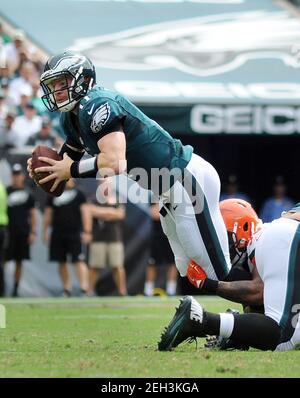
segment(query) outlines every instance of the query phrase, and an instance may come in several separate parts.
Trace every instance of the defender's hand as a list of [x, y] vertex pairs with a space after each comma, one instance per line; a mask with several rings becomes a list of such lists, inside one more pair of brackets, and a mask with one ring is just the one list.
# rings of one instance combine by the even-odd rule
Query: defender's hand
[[193, 260], [191, 260], [188, 267], [187, 275], [188, 279], [192, 285], [193, 284], [196, 287], [200, 289], [201, 289], [204, 281], [207, 277], [207, 275], [206, 273], [201, 266], [200, 266]]

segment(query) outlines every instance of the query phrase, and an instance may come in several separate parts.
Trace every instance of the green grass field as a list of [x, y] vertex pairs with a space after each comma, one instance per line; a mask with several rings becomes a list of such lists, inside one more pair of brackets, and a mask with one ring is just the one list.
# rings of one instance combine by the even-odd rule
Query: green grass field
[[[244, 352], [234, 351], [230, 352], [212, 351], [201, 348], [202, 341], [198, 341], [198, 348], [193, 344], [183, 344], [171, 352], [158, 352], [156, 347], [161, 331], [174, 314], [174, 308], [179, 299], [132, 297], [128, 298], [58, 299], [5, 299], [0, 302], [6, 306], [6, 328], [0, 329], [0, 377], [217, 377], [300, 377], [300, 351], [280, 353], [252, 351]], [[210, 311], [223, 311], [231, 305], [224, 300], [207, 297], [201, 297], [200, 301]], [[231, 306], [239, 309], [239, 304]]]

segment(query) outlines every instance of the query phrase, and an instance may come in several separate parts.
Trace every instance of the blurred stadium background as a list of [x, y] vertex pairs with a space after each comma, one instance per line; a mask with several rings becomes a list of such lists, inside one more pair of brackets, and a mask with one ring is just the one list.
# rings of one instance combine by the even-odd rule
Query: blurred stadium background
[[[153, 1], [141, 0], [116, 1], [102, 0], [27, 0], [25, 9], [22, 0], [2, 0], [0, 17], [2, 42], [1, 51], [0, 147], [1, 151], [0, 170], [1, 180], [7, 187], [10, 183], [11, 167], [16, 161], [24, 166], [32, 148], [21, 139], [23, 124], [17, 131], [7, 125], [7, 119], [22, 116], [27, 103], [33, 103], [40, 123], [51, 117], [52, 129], [59, 141], [58, 115], [48, 114], [39, 99], [37, 80], [45, 59], [50, 54], [70, 48], [82, 51], [96, 63], [99, 84], [122, 92], [173, 135], [194, 146], [195, 151], [214, 165], [221, 177], [223, 194], [245, 194], [258, 211], [262, 211], [265, 200], [273, 195], [274, 184], [281, 184], [281, 200], [299, 201], [300, 74], [300, 15], [298, 1], [242, 0], [214, 0], [210, 1], [160, 0]], [[126, 204], [126, 218], [124, 224], [125, 263], [128, 293], [132, 295], [143, 293], [146, 268], [149, 255], [151, 224], [148, 206], [130, 203]], [[41, 222], [45, 196], [27, 181], [37, 200], [39, 219], [37, 242], [32, 246], [31, 261], [26, 262], [20, 288], [20, 296], [53, 296], [61, 294], [61, 286], [55, 266], [48, 265], [47, 249], [41, 242]], [[96, 288], [100, 295], [116, 294], [110, 271], [106, 270]], [[15, 82], [21, 77], [24, 64], [33, 66], [21, 89]], [[6, 292], [11, 292], [13, 265], [6, 264]], [[176, 293], [193, 293], [193, 289], [181, 279]], [[95, 184], [85, 182], [78, 185], [89, 195], [95, 190]], [[163, 286], [164, 280], [162, 275], [157, 286]], [[75, 291], [78, 286], [73, 273]]]

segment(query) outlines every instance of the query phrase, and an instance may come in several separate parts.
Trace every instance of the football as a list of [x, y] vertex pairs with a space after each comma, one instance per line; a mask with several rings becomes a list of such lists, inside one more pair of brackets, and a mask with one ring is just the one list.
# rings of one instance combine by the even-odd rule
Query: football
[[[34, 170], [39, 167], [49, 166], [49, 164], [38, 159], [42, 156], [50, 158], [58, 161], [63, 159], [57, 152], [57, 151], [49, 147], [42, 145], [38, 145], [34, 150], [32, 154], [32, 169]], [[66, 181], [62, 181], [54, 191], [50, 193], [50, 190], [53, 184], [54, 180], [52, 180], [44, 184], [39, 184], [39, 181], [44, 178], [50, 174], [49, 172], [42, 172], [38, 173], [34, 173], [34, 179], [38, 186], [42, 188], [46, 192], [54, 196], [60, 196], [63, 192], [65, 188]]]

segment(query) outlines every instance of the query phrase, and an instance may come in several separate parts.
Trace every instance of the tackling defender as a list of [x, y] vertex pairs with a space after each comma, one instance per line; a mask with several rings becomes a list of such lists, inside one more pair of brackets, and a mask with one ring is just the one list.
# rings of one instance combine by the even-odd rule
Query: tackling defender
[[[204, 293], [209, 293], [217, 294], [224, 298], [247, 305], [257, 304], [262, 296], [261, 281], [255, 266], [254, 250], [250, 252], [251, 248], [250, 241], [251, 243], [254, 234], [260, 230], [263, 224], [252, 207], [247, 201], [240, 199], [228, 199], [220, 202], [220, 210], [227, 230], [231, 262], [232, 267], [226, 279], [227, 284], [221, 284], [208, 278], [203, 278], [202, 269], [192, 261], [189, 265], [187, 275], [190, 282]], [[235, 285], [234, 281], [241, 281]]]
[[[226, 230], [218, 205], [220, 189], [220, 181], [216, 170], [200, 156], [194, 154], [191, 145], [183, 146], [179, 140], [173, 138], [160, 126], [144, 114], [128, 100], [120, 94], [96, 85], [95, 67], [88, 58], [82, 55], [68, 51], [51, 57], [47, 62], [40, 80], [44, 93], [43, 100], [49, 111], [61, 111], [61, 124], [66, 136], [66, 140], [60, 152], [63, 157], [62, 162], [40, 157], [50, 166], [37, 168], [35, 172], [52, 172], [39, 183], [53, 180], [52, 192], [61, 181], [71, 178], [100, 177], [126, 172], [144, 188], [150, 189], [160, 196], [160, 210], [162, 227], [169, 240], [174, 255], [177, 268], [182, 277], [186, 275], [188, 265], [191, 259], [202, 266], [204, 274], [213, 280], [223, 280], [228, 274], [230, 267], [230, 261]], [[153, 170], [166, 170], [172, 174], [167, 183], [161, 185], [159, 177], [153, 177]], [[34, 177], [30, 158], [28, 164], [29, 176]], [[84, 152], [90, 154], [93, 158], [81, 160]], [[147, 178], [142, 178], [137, 170], [144, 169]]]
[[[226, 298], [233, 298], [232, 291], [236, 300], [244, 303], [243, 296], [248, 294], [248, 299], [251, 303], [260, 304], [263, 296], [264, 314], [254, 314], [256, 313], [236, 315], [227, 313], [216, 314], [207, 312], [194, 298], [188, 296], [183, 299], [174, 317], [163, 334], [158, 346], [159, 350], [168, 350], [176, 346], [189, 337], [203, 337], [207, 335], [216, 335], [226, 338], [230, 338], [241, 345], [245, 345], [264, 350], [276, 350], [281, 351], [290, 350], [300, 343], [300, 322], [299, 318], [300, 288], [300, 202], [295, 207], [270, 224], [266, 224], [256, 233], [248, 247], [248, 255], [252, 257], [252, 262], [255, 266], [258, 274], [254, 281], [230, 282], [219, 282], [216, 291], [217, 295], [221, 291]], [[243, 287], [239, 290], [239, 284]]]

